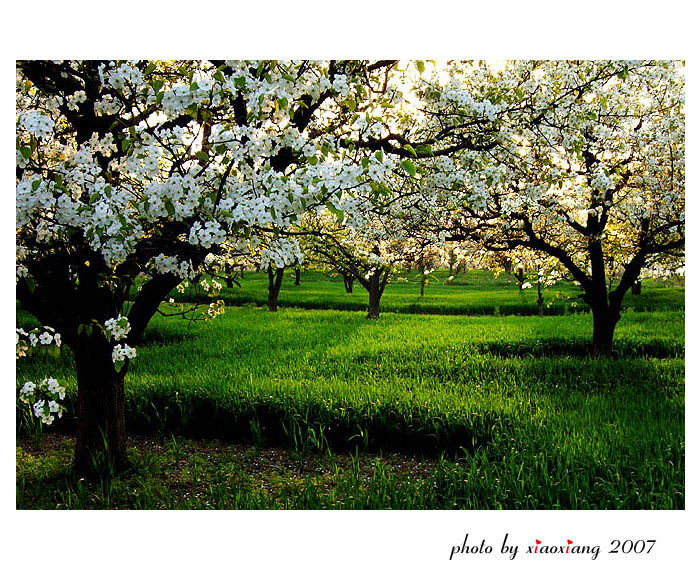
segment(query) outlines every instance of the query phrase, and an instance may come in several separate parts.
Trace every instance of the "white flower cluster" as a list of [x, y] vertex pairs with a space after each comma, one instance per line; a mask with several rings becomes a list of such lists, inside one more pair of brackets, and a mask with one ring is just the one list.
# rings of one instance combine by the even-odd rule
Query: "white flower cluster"
[[136, 356], [136, 349], [125, 344], [118, 344], [114, 346], [112, 353], [112, 358], [113, 362], [122, 361], [126, 359], [134, 359]]
[[481, 101], [474, 99], [470, 93], [462, 88], [453, 85], [445, 89], [441, 96], [441, 100], [443, 104], [455, 104], [459, 106], [472, 111], [477, 116], [485, 117], [492, 121], [502, 111], [500, 106], [493, 103], [488, 99]]
[[29, 348], [43, 347], [51, 345], [53, 343], [56, 347], [60, 347], [62, 343], [61, 334], [56, 332], [53, 328], [49, 327], [37, 328], [28, 332], [21, 328], [16, 328], [16, 359], [27, 355]]
[[99, 73], [101, 82], [116, 89], [127, 96], [131, 94], [130, 86], [137, 86], [143, 83], [143, 76], [140, 70], [132, 63], [125, 62], [118, 65], [111, 61], [108, 69], [103, 65], [99, 68]]
[[53, 378], [45, 378], [38, 385], [31, 381], [25, 382], [19, 392], [19, 398], [22, 402], [31, 406], [34, 415], [41, 420], [42, 424], [51, 425], [56, 418], [61, 418], [66, 408], [56, 400], [65, 399], [65, 387], [61, 386], [57, 380]]
[[598, 171], [592, 177], [590, 183], [592, 188], [600, 192], [604, 192], [612, 188], [613, 184], [613, 179], [603, 171]]
[[273, 266], [277, 268], [282, 268], [296, 264], [301, 264], [303, 259], [303, 255], [297, 239], [281, 238], [267, 243], [260, 253], [260, 268], [266, 270], [269, 266]]
[[69, 96], [66, 100], [67, 106], [70, 110], [77, 111], [79, 108], [79, 104], [85, 102], [87, 98], [85, 91], [80, 90]]
[[218, 316], [223, 315], [225, 311], [225, 305], [223, 300], [218, 300], [210, 304], [205, 317], [206, 320], [212, 320]]
[[49, 116], [34, 110], [30, 110], [22, 113], [20, 116], [20, 125], [31, 134], [38, 138], [44, 138], [49, 136], [53, 131], [55, 123]]
[[108, 338], [117, 341], [127, 337], [131, 329], [128, 319], [120, 314], [117, 318], [111, 318], [105, 321], [105, 330]]
[[213, 245], [221, 244], [226, 239], [226, 232], [218, 222], [213, 221], [209, 221], [205, 223], [197, 223], [193, 225], [190, 231], [189, 240], [190, 244], [195, 245], [199, 245], [205, 248], [209, 248]]
[[216, 280], [212, 279], [211, 282], [203, 278], [199, 283], [203, 290], [207, 293], [212, 292], [213, 295], [218, 294], [222, 287], [222, 284]]
[[190, 279], [194, 278], [195, 274], [191, 261], [180, 261], [175, 257], [171, 256], [167, 256], [161, 253], [153, 259], [153, 267], [155, 271], [162, 274], [173, 273], [184, 279]]

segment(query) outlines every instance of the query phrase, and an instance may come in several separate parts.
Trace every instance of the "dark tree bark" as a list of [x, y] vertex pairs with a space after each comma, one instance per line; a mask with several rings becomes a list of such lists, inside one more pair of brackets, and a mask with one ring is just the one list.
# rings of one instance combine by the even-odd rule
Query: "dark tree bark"
[[278, 298], [283, 279], [284, 268], [274, 268], [270, 265], [267, 270], [268, 276], [268, 310], [276, 313], [278, 305]]
[[117, 471], [127, 467], [126, 448], [125, 407], [124, 382], [123, 374], [115, 371], [111, 356], [111, 346], [98, 329], [94, 329], [90, 336], [82, 335], [72, 345], [77, 373], [78, 393], [78, 425], [74, 463], [76, 471], [81, 474], [103, 472], [107, 468]]
[[542, 291], [542, 284], [540, 279], [538, 276], [537, 286], [538, 298], [537, 296], [538, 312], [539, 316], [544, 316], [544, 305]]
[[515, 276], [516, 279], [518, 283], [518, 287], [521, 292], [523, 290], [523, 286], [525, 279], [523, 268], [518, 268], [514, 276]]
[[367, 319], [379, 319], [380, 313], [380, 303], [382, 294], [385, 287], [387, 275], [383, 276], [379, 271], [371, 274], [365, 288], [368, 290], [369, 296], [369, 301]]
[[148, 323], [158, 310], [160, 304], [179, 283], [181, 279], [175, 275], [169, 274], [165, 274], [156, 276], [144, 284], [141, 290], [136, 297], [133, 305], [128, 314], [128, 318], [131, 326], [128, 341], [130, 345], [134, 346], [140, 343]]
[[640, 280], [636, 280], [631, 289], [631, 294], [634, 295], [641, 295], [642, 281]]
[[296, 268], [295, 266], [295, 280], [294, 284], [297, 286], [301, 285], [300, 284], [301, 268], [297, 266]]
[[232, 272], [232, 268], [230, 264], [225, 264], [225, 267], [224, 267], [226, 275], [226, 284], [227, 288], [233, 288]]
[[348, 272], [343, 272], [342, 274], [343, 278], [344, 286], [346, 293], [351, 294], [353, 293], [353, 287], [355, 278], [354, 275]]
[[609, 356], [613, 354], [613, 340], [615, 327], [621, 316], [619, 312], [601, 305], [592, 309], [593, 317], [593, 350], [595, 355], [602, 356]]

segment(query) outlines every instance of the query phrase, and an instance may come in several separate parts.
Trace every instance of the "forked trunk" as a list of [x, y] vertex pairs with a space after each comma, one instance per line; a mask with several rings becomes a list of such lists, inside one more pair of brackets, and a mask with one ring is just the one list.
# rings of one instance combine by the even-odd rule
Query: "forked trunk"
[[351, 294], [353, 291], [354, 280], [354, 275], [353, 275], [349, 273], [343, 273], [343, 280], [346, 293]]
[[125, 406], [124, 383], [123, 378], [115, 371], [109, 343], [99, 335], [99, 331], [94, 331], [90, 337], [81, 337], [73, 348], [77, 373], [78, 393], [78, 426], [74, 461], [76, 472], [84, 474], [103, 472], [106, 470], [119, 471], [127, 466], [126, 451]]
[[268, 310], [275, 313], [277, 309], [279, 292], [281, 287], [284, 272], [284, 268], [274, 268], [270, 266], [268, 269]]
[[128, 314], [131, 330], [128, 339], [129, 344], [133, 346], [138, 345], [141, 341], [146, 328], [149, 322], [157, 311], [162, 301], [166, 299], [169, 293], [177, 286], [181, 279], [171, 274], [165, 274], [156, 276], [144, 284]]

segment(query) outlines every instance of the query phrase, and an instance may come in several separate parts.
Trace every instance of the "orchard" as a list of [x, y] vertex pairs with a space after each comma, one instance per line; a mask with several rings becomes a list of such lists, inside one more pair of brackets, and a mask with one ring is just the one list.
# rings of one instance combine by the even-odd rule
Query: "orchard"
[[17, 508], [651, 508], [684, 508], [684, 427], [685, 97], [684, 63], [676, 61], [17, 61], [16, 70]]

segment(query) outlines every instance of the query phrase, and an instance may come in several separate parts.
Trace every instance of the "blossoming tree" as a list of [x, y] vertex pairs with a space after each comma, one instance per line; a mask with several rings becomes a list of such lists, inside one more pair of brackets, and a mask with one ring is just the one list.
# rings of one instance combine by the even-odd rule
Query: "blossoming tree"
[[[124, 379], [138, 339], [163, 300], [181, 281], [198, 277], [209, 255], [217, 253], [224, 242], [248, 240], [254, 227], [283, 228], [295, 222], [308, 209], [323, 205], [346, 189], [368, 188], [375, 161], [362, 166], [344, 158], [344, 142], [336, 138], [356, 114], [381, 100], [391, 62], [332, 61], [328, 62], [227, 61], [173, 62], [22, 61], [17, 66], [17, 152], [16, 156], [17, 294], [20, 303], [42, 323], [56, 330], [74, 354], [78, 388], [78, 430], [74, 464], [78, 470], [90, 470], [93, 456], [105, 451], [114, 467], [125, 465]], [[142, 285], [134, 282], [141, 274], [148, 278]]]
[[[432, 107], [457, 125], [460, 117], [472, 123], [474, 95], [491, 95], [494, 111], [491, 116], [498, 125], [497, 145], [483, 152], [465, 152], [433, 162], [433, 170], [425, 173], [423, 192], [432, 196], [424, 211], [432, 214], [437, 229], [444, 229], [453, 239], [473, 239], [489, 250], [506, 251], [521, 247], [554, 257], [582, 288], [582, 297], [593, 313], [593, 348], [597, 354], [610, 354], [623, 298], [646, 267], [665, 262], [668, 255], [682, 255], [684, 246], [684, 82], [681, 62], [631, 61], [527, 61], [511, 63], [499, 72], [482, 65], [478, 74], [468, 67], [459, 67], [447, 83], [433, 87]], [[620, 272], [615, 285], [609, 279]]]

